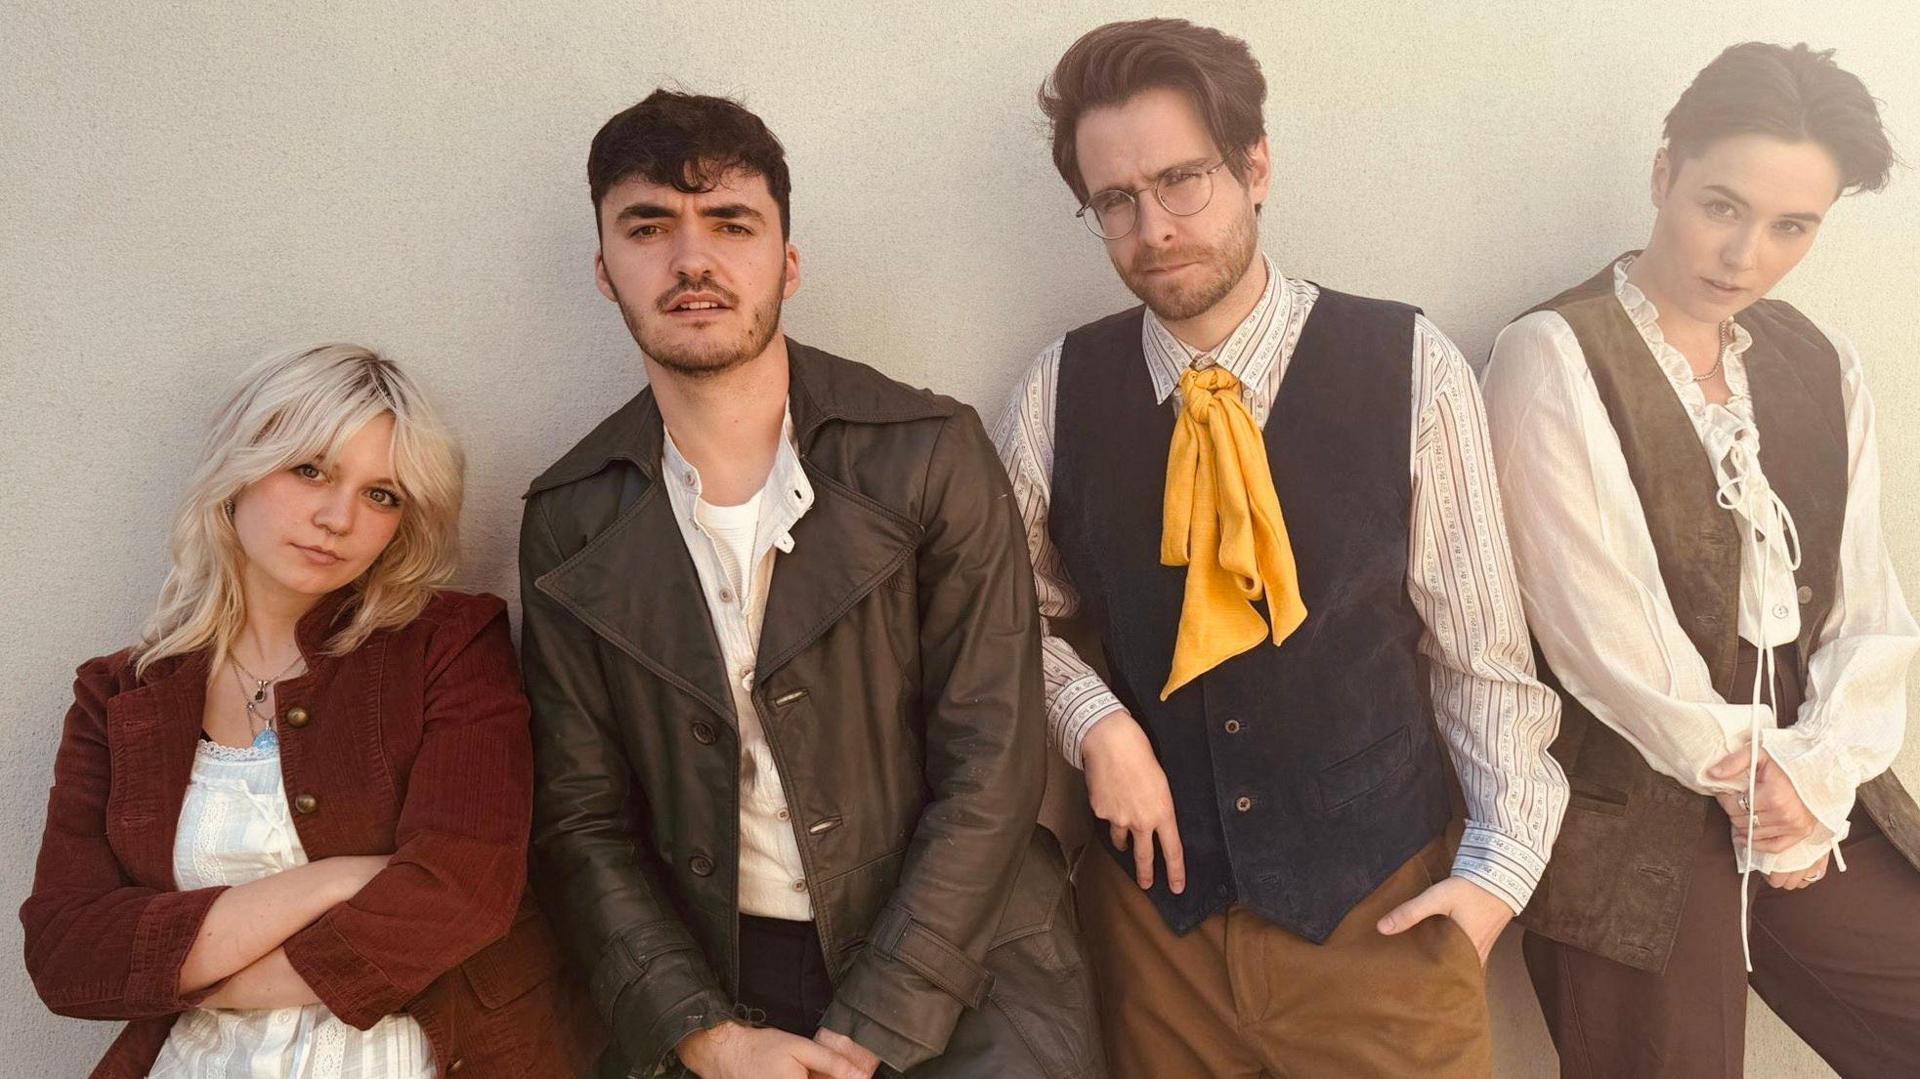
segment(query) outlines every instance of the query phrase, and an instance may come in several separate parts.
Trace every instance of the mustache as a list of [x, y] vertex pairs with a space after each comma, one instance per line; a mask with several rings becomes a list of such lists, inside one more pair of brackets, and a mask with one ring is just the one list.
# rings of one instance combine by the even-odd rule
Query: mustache
[[1214, 249], [1206, 247], [1192, 247], [1188, 248], [1164, 250], [1152, 255], [1143, 252], [1132, 261], [1132, 270], [1136, 273], [1145, 273], [1195, 262], [1204, 262], [1216, 256]]
[[718, 296], [729, 307], [736, 308], [740, 306], [737, 295], [731, 291], [713, 282], [709, 276], [704, 275], [697, 281], [683, 279], [656, 300], [656, 309], [664, 313], [681, 297], [691, 293], [704, 292]]

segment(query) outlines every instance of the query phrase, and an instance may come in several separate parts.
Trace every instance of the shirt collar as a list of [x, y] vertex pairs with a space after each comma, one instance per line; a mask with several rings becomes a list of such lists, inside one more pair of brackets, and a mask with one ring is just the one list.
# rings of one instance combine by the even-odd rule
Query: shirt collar
[[[784, 553], [790, 553], [794, 547], [790, 529], [812, 506], [815, 495], [798, 455], [794, 421], [790, 409], [783, 418], [782, 431], [773, 465], [761, 490], [762, 504], [755, 546], [757, 550], [769, 543]], [[702, 480], [697, 470], [679, 451], [668, 429], [663, 434], [662, 464], [673, 508], [684, 530], [692, 528], [694, 509], [702, 490]]]
[[1221, 366], [1235, 376], [1245, 388], [1262, 386], [1281, 356], [1292, 303], [1292, 291], [1264, 253], [1259, 257], [1266, 273], [1266, 285], [1254, 308], [1218, 347], [1204, 353], [1181, 342], [1150, 309], [1143, 316], [1142, 343], [1158, 402], [1165, 402], [1178, 386], [1179, 379], [1189, 367]]
[[[1638, 330], [1662, 369], [1676, 389], [1692, 388], [1698, 396], [1692, 368], [1681, 353], [1667, 344], [1658, 322], [1659, 314], [1657, 307], [1629, 278], [1629, 270], [1636, 256], [1629, 253], [1614, 264], [1613, 283], [1616, 298]], [[1736, 397], [1746, 397], [1744, 370], [1740, 361], [1753, 342], [1747, 329], [1735, 320], [1727, 370], [1730, 389]]]

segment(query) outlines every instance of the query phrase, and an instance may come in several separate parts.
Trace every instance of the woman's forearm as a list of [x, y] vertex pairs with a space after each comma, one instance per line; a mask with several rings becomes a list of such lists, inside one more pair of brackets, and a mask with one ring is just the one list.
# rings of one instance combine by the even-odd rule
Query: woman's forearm
[[227, 978], [223, 985], [201, 1003], [200, 1007], [212, 1009], [256, 1010], [293, 1007], [320, 1003], [320, 999], [290, 963], [283, 948], [276, 947], [261, 958]]
[[382, 857], [353, 857], [326, 858], [226, 890], [214, 901], [180, 970], [180, 992], [192, 993], [249, 967], [332, 907], [351, 898], [386, 861]]

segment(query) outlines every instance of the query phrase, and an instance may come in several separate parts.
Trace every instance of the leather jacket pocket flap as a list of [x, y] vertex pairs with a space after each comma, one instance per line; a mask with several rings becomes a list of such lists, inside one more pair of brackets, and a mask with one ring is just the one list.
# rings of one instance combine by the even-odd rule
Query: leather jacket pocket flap
[[1043, 826], [1037, 825], [989, 950], [1015, 940], [1051, 929], [1061, 905], [1061, 899], [1067, 883], [1066, 865], [1056, 838]]
[[969, 1008], [978, 1008], [985, 1003], [993, 981], [991, 973], [960, 950], [917, 921], [904, 909], [890, 905], [880, 914], [869, 935], [869, 947], [876, 953], [899, 961]]
[[1320, 770], [1315, 779], [1323, 813], [1332, 813], [1382, 786], [1411, 760], [1411, 732], [1408, 726], [1403, 726], [1342, 760]]
[[537, 911], [522, 909], [506, 936], [492, 943], [463, 962], [462, 967], [477, 999], [484, 1008], [493, 1009], [516, 999], [551, 977], [560, 967], [562, 960], [558, 944], [544, 918]]

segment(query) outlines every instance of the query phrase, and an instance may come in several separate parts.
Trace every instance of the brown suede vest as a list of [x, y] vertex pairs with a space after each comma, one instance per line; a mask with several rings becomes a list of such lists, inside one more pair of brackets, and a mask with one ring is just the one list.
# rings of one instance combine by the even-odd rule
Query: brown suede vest
[[[1693, 853], [1713, 801], [1654, 771], [1631, 745], [1567, 694], [1542, 660], [1542, 678], [1560, 693], [1564, 708], [1561, 731], [1550, 750], [1569, 775], [1572, 799], [1545, 875], [1521, 921], [1533, 931], [1638, 969], [1664, 970], [1692, 873]], [[1576, 336], [1615, 431], [1640, 499], [1666, 588], [1681, 625], [1706, 662], [1718, 693], [1735, 700], [1741, 539], [1734, 515], [1716, 503], [1716, 481], [1692, 423], [1640, 332], [1615, 296], [1611, 262], [1598, 275], [1533, 310], [1553, 310], [1566, 320]], [[1837, 353], [1822, 332], [1788, 303], [1763, 299], [1736, 317], [1754, 341], [1744, 356], [1761, 447], [1761, 468], [1798, 525], [1803, 564], [1795, 574], [1802, 619], [1799, 652], [1803, 684], [1814, 641], [1832, 610], [1847, 489], [1846, 423]], [[1860, 801], [1893, 844], [1920, 867], [1920, 812], [1890, 770], [1859, 788]]]

